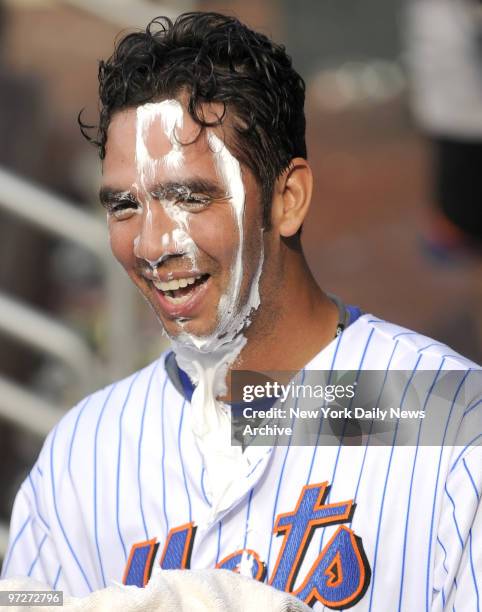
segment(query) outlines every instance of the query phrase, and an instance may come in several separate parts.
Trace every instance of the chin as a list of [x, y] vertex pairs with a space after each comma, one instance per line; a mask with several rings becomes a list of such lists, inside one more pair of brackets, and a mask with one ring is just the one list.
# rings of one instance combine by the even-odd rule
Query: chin
[[195, 319], [176, 319], [165, 322], [158, 314], [157, 316], [166, 333], [171, 339], [175, 341], [177, 340], [182, 341], [183, 335], [192, 336], [199, 338], [209, 338], [216, 330], [217, 325], [216, 322], [210, 323]]

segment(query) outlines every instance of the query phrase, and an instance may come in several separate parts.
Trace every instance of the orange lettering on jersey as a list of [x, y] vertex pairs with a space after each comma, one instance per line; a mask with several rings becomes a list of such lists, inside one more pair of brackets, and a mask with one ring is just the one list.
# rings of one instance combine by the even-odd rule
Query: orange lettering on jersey
[[335, 556], [333, 560], [326, 570], [325, 574], [328, 578], [326, 585], [329, 587], [334, 587], [338, 586], [343, 583], [343, 570], [340, 556], [340, 552], [338, 551]]

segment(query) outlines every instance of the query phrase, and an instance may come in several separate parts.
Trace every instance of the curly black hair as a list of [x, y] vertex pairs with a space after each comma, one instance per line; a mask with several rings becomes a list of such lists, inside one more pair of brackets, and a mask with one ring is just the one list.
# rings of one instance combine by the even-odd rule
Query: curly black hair
[[[300, 75], [293, 69], [291, 60], [283, 46], [275, 43], [263, 34], [255, 32], [233, 17], [211, 12], [189, 12], [179, 16], [174, 23], [168, 17], [159, 17], [151, 21], [145, 30], [125, 35], [117, 44], [113, 54], [107, 61], [101, 61], [99, 67], [100, 118], [96, 138], [91, 138], [86, 131], [94, 126], [84, 124], [79, 114], [79, 125], [84, 136], [98, 146], [101, 159], [105, 156], [108, 126], [114, 113], [125, 108], [134, 107], [147, 102], [187, 94], [188, 111], [195, 122], [202, 128], [218, 125], [228, 116], [235, 135], [228, 144], [238, 158], [251, 169], [260, 186], [265, 215], [267, 221], [275, 180], [287, 168], [294, 157], [306, 157], [304, 104], [305, 84]], [[202, 105], [208, 102], [222, 103], [224, 111], [217, 122], [207, 122], [203, 116]]]

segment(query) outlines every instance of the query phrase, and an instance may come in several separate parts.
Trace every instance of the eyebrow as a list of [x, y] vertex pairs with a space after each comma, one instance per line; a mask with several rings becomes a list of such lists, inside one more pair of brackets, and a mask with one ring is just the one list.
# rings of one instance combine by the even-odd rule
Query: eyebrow
[[[185, 189], [192, 193], [198, 193], [207, 195], [216, 198], [227, 197], [226, 191], [221, 188], [221, 186], [213, 181], [199, 178], [194, 178], [181, 181], [173, 181], [157, 183], [149, 189], [149, 193], [155, 197], [167, 193], [176, 192], [176, 190]], [[109, 186], [102, 186], [99, 192], [99, 199], [102, 205], [107, 206], [115, 203], [129, 201], [136, 202], [137, 198], [130, 190], [122, 190]]]
[[100, 203], [104, 206], [108, 206], [115, 203], [123, 201], [135, 201], [136, 199], [134, 195], [128, 190], [117, 190], [113, 188], [105, 186], [100, 189], [99, 194], [99, 199]]

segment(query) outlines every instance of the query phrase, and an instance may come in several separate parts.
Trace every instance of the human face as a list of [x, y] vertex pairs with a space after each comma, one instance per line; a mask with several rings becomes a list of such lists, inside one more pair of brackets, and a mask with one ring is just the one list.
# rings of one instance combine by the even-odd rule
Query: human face
[[[103, 172], [101, 200], [107, 210], [110, 239], [112, 251], [156, 313], [167, 333], [174, 338], [183, 332], [196, 337], [222, 336], [245, 324], [245, 319], [258, 304], [252, 288], [258, 283], [262, 262], [263, 244], [260, 190], [251, 172], [241, 166], [224, 144], [224, 132], [220, 128], [201, 131], [178, 100], [167, 100], [117, 112], [110, 123]], [[206, 112], [213, 113], [220, 109], [209, 107]]]

